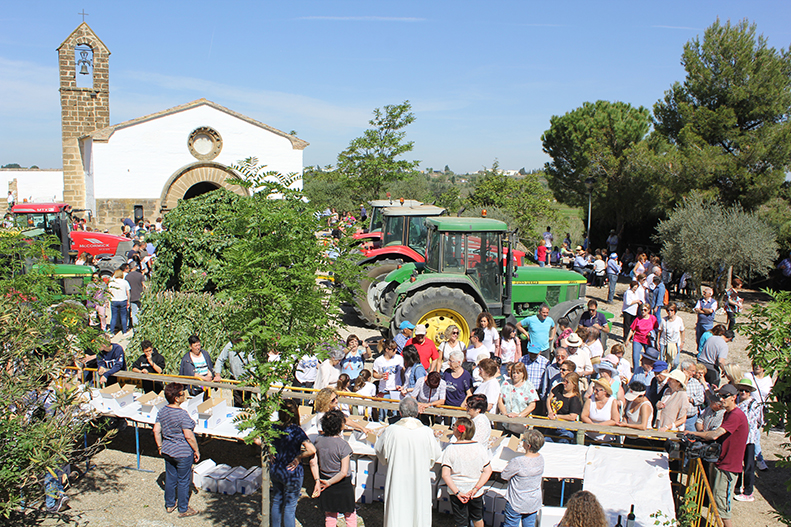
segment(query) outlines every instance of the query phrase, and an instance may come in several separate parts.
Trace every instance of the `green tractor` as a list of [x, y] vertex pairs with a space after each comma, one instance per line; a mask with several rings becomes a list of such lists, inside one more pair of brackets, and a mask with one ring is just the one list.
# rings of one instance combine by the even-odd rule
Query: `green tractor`
[[428, 233], [425, 263], [406, 263], [385, 277], [386, 286], [382, 288], [378, 299], [377, 321], [379, 326], [388, 330], [393, 336], [403, 320], [426, 325], [429, 337], [438, 342], [444, 340], [443, 334], [449, 324], [459, 326], [461, 339], [468, 342], [477, 317], [483, 311], [490, 311], [500, 326], [536, 313], [542, 303], [549, 304], [551, 318], [568, 317], [575, 328], [585, 308], [586, 279], [573, 271], [532, 266], [514, 266], [515, 233], [509, 233], [505, 222], [484, 218], [429, 217], [425, 221]]

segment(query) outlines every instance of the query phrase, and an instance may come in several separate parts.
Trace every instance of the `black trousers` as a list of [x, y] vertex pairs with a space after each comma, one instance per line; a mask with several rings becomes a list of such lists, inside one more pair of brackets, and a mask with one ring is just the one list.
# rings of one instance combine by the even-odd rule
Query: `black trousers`
[[451, 506], [455, 524], [456, 527], [469, 527], [470, 522], [478, 521], [483, 519], [483, 497], [472, 498], [467, 503], [463, 503], [454, 495], [450, 495]]
[[743, 464], [743, 472], [739, 474], [737, 480], [735, 488], [735, 493], [739, 493], [738, 491], [743, 488], [742, 494], [748, 495], [752, 494], [754, 489], [756, 463], [755, 458], [755, 444], [747, 444], [746, 446]]

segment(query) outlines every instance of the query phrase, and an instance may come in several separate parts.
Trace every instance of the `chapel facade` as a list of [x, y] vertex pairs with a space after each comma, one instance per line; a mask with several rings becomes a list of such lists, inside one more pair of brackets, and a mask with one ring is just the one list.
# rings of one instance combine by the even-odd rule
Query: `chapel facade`
[[[89, 211], [97, 228], [119, 232], [122, 218], [153, 220], [176, 207], [180, 199], [188, 199], [221, 187], [243, 195], [248, 190], [227, 182], [227, 177], [234, 174], [230, 166], [250, 157], [256, 157], [265, 168], [286, 175], [301, 175], [303, 170], [303, 149], [309, 145], [303, 140], [208, 100], [203, 99], [110, 126], [109, 103], [109, 50], [88, 25], [83, 21], [58, 48], [63, 152], [63, 199], [75, 209]], [[291, 188], [301, 188], [302, 181], [299, 176]]]

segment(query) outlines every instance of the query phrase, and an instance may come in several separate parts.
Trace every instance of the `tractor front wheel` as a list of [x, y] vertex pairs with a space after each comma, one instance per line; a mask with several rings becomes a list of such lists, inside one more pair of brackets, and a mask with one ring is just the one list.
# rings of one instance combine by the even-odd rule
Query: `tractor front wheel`
[[376, 326], [376, 309], [378, 302], [378, 296], [384, 285], [380, 283], [387, 275], [403, 263], [401, 260], [391, 260], [389, 259], [376, 262], [367, 266], [363, 269], [362, 278], [359, 283], [360, 289], [355, 295], [355, 299], [354, 308], [361, 319], [371, 326]]
[[423, 324], [427, 326], [427, 337], [432, 339], [437, 345], [445, 340], [444, 334], [447, 327], [452, 324], [457, 326], [460, 331], [459, 340], [469, 344], [471, 331], [475, 326], [476, 317], [484, 310], [473, 297], [459, 290], [444, 286], [426, 289], [417, 292], [405, 300], [396, 310], [393, 321], [396, 329], [402, 321], [407, 320], [414, 324]]

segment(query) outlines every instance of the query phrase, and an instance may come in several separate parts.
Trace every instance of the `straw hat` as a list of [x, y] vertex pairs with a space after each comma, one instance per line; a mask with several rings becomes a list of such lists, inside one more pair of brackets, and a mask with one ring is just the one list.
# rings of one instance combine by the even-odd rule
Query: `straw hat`
[[686, 385], [687, 381], [686, 375], [679, 369], [673, 369], [668, 375], [668, 379], [674, 379], [680, 383], [682, 387], [682, 389], [686, 389]]
[[612, 396], [612, 388], [610, 384], [605, 381], [601, 379], [594, 379], [593, 383], [598, 385], [603, 388], [608, 395], [608, 396]]

